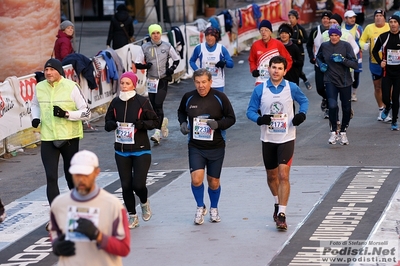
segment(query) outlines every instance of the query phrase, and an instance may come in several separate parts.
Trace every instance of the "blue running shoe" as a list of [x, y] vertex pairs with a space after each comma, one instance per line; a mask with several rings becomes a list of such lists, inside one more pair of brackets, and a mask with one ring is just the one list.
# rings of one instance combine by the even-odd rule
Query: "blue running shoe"
[[384, 120], [388, 117], [389, 112], [390, 111], [385, 108], [381, 113], [381, 119]]
[[399, 131], [399, 128], [397, 122], [396, 123], [392, 123], [391, 126], [391, 130], [394, 131]]

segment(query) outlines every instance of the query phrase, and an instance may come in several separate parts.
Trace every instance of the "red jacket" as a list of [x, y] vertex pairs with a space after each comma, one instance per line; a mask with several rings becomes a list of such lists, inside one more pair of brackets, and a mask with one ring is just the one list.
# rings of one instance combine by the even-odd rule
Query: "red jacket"
[[259, 68], [260, 60], [261, 60], [269, 55], [273, 55], [274, 54], [279, 53], [279, 55], [284, 57], [288, 61], [287, 71], [291, 69], [292, 64], [292, 60], [291, 56], [283, 44], [278, 40], [272, 38], [265, 44], [261, 39], [256, 41], [252, 44], [248, 60], [250, 67], [250, 72]]
[[71, 42], [73, 36], [69, 36], [64, 32], [61, 30], [58, 31], [57, 39], [54, 46], [54, 57], [59, 60], [61, 61], [68, 55], [75, 52], [74, 51]]

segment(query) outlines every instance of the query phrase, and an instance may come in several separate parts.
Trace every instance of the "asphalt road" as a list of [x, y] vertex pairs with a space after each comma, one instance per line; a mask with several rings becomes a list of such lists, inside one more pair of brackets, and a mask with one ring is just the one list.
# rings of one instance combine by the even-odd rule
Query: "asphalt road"
[[[367, 64], [368, 60], [367, 56], [364, 52], [364, 70], [361, 75], [361, 80], [358, 92], [358, 102], [351, 103], [355, 113], [348, 130], [349, 146], [333, 145], [328, 145], [329, 131], [328, 120], [323, 118], [320, 108], [321, 99], [315, 91], [313, 68], [311, 64], [306, 61], [304, 70], [312, 83], [314, 89], [307, 91], [303, 83], [299, 84], [310, 101], [310, 105], [306, 121], [298, 127], [295, 152], [293, 165], [303, 166], [320, 165], [345, 166], [398, 166], [398, 156], [400, 148], [399, 132], [390, 131], [390, 124], [377, 121], [378, 109], [373, 94], [373, 89], [370, 75]], [[227, 133], [227, 146], [224, 167], [240, 166], [245, 167], [262, 166], [261, 147], [259, 137], [259, 129], [256, 124], [247, 119], [246, 114], [247, 105], [253, 88], [254, 80], [249, 72], [247, 61], [248, 53], [244, 52], [234, 58], [235, 68], [226, 70], [226, 87], [225, 91], [232, 103], [237, 117], [237, 122]], [[152, 170], [188, 169], [186, 137], [180, 133], [177, 118], [177, 109], [181, 98], [184, 93], [194, 89], [193, 81], [189, 79], [170, 85], [164, 109], [169, 121], [169, 136], [161, 141], [161, 145], [152, 147]], [[15, 157], [0, 160], [0, 194], [3, 201], [7, 204], [41, 186], [45, 184], [44, 172], [40, 156], [40, 148], [29, 149]], [[93, 150], [100, 158], [100, 164], [103, 171], [116, 171], [113, 147], [113, 133], [107, 133], [103, 128], [105, 120], [101, 119], [92, 123], [95, 131], [86, 131], [84, 137], [79, 148]]]

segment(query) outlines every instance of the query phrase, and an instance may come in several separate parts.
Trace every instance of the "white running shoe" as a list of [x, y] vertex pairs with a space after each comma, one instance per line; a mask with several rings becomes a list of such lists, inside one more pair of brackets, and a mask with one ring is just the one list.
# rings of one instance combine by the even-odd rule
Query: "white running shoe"
[[138, 215], [136, 214], [132, 214], [128, 216], [128, 227], [131, 229], [135, 228], [139, 226], [139, 222]]
[[356, 93], [352, 93], [351, 97], [351, 101], [353, 102], [357, 102], [358, 99], [357, 98]]
[[210, 222], [212, 222], [217, 223], [221, 221], [218, 211], [218, 209], [216, 208], [210, 208]]
[[333, 145], [336, 144], [337, 138], [337, 133], [333, 131], [334, 132], [330, 132], [330, 137], [328, 141], [328, 143]]
[[205, 206], [201, 207], [197, 207], [196, 213], [195, 217], [194, 222], [196, 225], [200, 225], [204, 223], [204, 217], [207, 213], [207, 210]]
[[163, 120], [161, 128], [162, 136], [164, 138], [168, 137], [169, 133], [168, 126], [168, 118], [164, 117]]
[[153, 144], [158, 144], [160, 143], [161, 135], [161, 130], [157, 129], [156, 129], [154, 134], [151, 136], [151, 140], [155, 143]]
[[346, 132], [340, 132], [340, 144], [343, 145], [349, 145], [349, 143]]
[[141, 203], [142, 215], [142, 219], [145, 221], [149, 221], [152, 216], [152, 212], [151, 212], [149, 200], [147, 200], [147, 202], [143, 204], [144, 203]]

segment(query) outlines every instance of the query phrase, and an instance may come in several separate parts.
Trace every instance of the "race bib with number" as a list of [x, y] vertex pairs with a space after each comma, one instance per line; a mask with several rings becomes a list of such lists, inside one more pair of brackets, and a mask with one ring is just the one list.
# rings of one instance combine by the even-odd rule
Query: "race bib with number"
[[260, 77], [261, 79], [266, 80], [270, 77], [268, 70], [268, 64], [262, 65], [264, 64], [260, 64], [259, 68], [257, 69], [259, 69]]
[[148, 93], [157, 93], [158, 89], [158, 87], [159, 79], [155, 79], [149, 78], [147, 80], [147, 85]]
[[288, 132], [288, 115], [286, 114], [274, 114], [271, 118], [271, 122], [269, 126], [268, 127], [268, 133], [273, 134], [287, 134]]
[[133, 144], [135, 143], [134, 139], [134, 135], [135, 125], [132, 123], [127, 123], [117, 122], [117, 128], [115, 131], [115, 142], [123, 144]]
[[194, 118], [193, 119], [193, 139], [199, 140], [212, 141], [213, 139], [214, 130], [211, 129], [207, 124], [208, 119], [206, 118], [196, 117]]
[[212, 76], [216, 77], [218, 74], [218, 69], [219, 68], [215, 67], [215, 63], [212, 63], [208, 62], [207, 61], [206, 66], [205, 68], [210, 72]]
[[400, 63], [400, 50], [397, 50], [387, 49], [387, 64], [390, 65], [399, 65]]
[[78, 226], [77, 220], [80, 218], [84, 218], [89, 220], [93, 222], [93, 224], [97, 227], [99, 223], [99, 215], [100, 209], [92, 207], [86, 207], [68, 206], [67, 221], [67, 230], [65, 239], [75, 242], [77, 241], [86, 242], [91, 240], [85, 235], [81, 233], [74, 231]]

